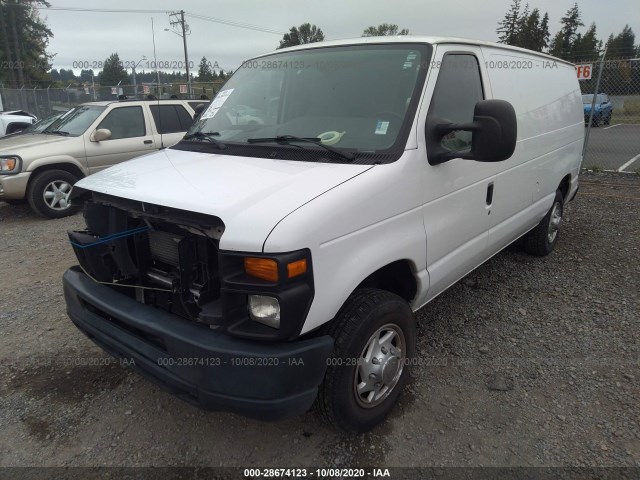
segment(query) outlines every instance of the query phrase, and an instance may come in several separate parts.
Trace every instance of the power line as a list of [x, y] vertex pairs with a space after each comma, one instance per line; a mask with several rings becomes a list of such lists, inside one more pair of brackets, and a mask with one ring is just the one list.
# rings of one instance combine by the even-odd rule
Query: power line
[[[55, 7], [33, 6], [39, 10], [52, 10], [59, 11], [82, 12], [107, 13], [154, 14], [170, 14], [173, 12], [169, 10], [135, 9], [120, 9], [98, 8], [68, 7]], [[267, 33], [278, 35], [284, 35], [284, 32], [256, 25], [197, 14], [195, 13], [185, 12], [185, 15], [194, 18], [215, 23]]]
[[116, 9], [94, 8], [70, 7], [55, 7], [33, 6], [33, 8], [40, 10], [53, 10], [62, 11], [85, 12], [108, 13], [143, 13], [168, 14], [172, 12], [168, 10], [159, 10], [137, 9]]
[[278, 31], [276, 30], [263, 27], [256, 25], [233, 21], [191, 13], [185, 11], [185, 15], [202, 20], [243, 28], [268, 33], [280, 35], [284, 35], [285, 32]]

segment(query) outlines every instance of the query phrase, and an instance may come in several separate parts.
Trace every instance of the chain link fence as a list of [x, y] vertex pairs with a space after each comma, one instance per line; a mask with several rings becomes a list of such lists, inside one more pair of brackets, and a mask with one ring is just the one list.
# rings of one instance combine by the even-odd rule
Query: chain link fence
[[575, 64], [583, 96], [583, 106], [586, 129], [583, 167], [593, 171], [613, 171], [640, 174], [640, 58], [627, 58], [623, 59], [606, 57], [606, 53], [602, 58], [588, 58]]
[[65, 111], [81, 103], [96, 101], [116, 100], [121, 96], [140, 99], [145, 98], [150, 95], [162, 99], [174, 98], [187, 99], [212, 99], [225, 82], [222, 81], [208, 83], [192, 82], [190, 94], [187, 83], [173, 84], [149, 84], [145, 83], [134, 85], [103, 86], [90, 84], [79, 85], [71, 84], [64, 88], [9, 88], [4, 85], [0, 85], [0, 96], [3, 110], [25, 110], [41, 118], [57, 113]]

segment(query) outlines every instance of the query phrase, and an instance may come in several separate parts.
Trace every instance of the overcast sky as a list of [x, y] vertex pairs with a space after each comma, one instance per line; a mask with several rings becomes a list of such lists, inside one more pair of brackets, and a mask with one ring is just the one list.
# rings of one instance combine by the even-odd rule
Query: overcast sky
[[[293, 25], [309, 22], [320, 27], [328, 40], [358, 37], [367, 26], [393, 22], [401, 28], [408, 28], [411, 34], [464, 37], [496, 41], [496, 25], [508, 10], [511, 0], [449, 0], [445, 1], [373, 0], [272, 0], [268, 2], [264, 0], [152, 0], [111, 0], [107, 2], [80, 0], [49, 0], [53, 7], [172, 10], [181, 8], [188, 12], [262, 27], [284, 33]], [[155, 23], [156, 52], [158, 61], [184, 61], [181, 37], [163, 29], [169, 28], [169, 15], [160, 13], [107, 13], [42, 10], [41, 15], [45, 18], [54, 34], [48, 51], [56, 54], [53, 61], [54, 68], [71, 68], [76, 61], [102, 61], [113, 52], [118, 52], [122, 61], [137, 61], [144, 57], [153, 60], [151, 17]], [[275, 49], [283, 34], [266, 33], [187, 17], [192, 33], [187, 38], [190, 61], [197, 65], [202, 56], [226, 70], [235, 68], [245, 59]], [[628, 22], [640, 41], [640, 15], [639, 0], [582, 0], [578, 2], [586, 26], [596, 20], [598, 37], [605, 40], [611, 32], [617, 35]], [[530, 7], [549, 12], [552, 36], [559, 28], [560, 17], [573, 5], [573, 0], [530, 0]]]

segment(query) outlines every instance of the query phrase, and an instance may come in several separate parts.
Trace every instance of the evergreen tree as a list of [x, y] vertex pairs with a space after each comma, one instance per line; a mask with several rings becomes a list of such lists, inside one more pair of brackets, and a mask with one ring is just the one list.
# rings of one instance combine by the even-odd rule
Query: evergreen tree
[[578, 34], [572, 46], [571, 61], [576, 62], [583, 60], [590, 60], [597, 59], [599, 55], [599, 42], [596, 35], [596, 25], [594, 21], [590, 26], [584, 35]]
[[627, 58], [633, 57], [636, 53], [635, 40], [635, 35], [631, 27], [627, 24], [620, 33], [616, 36], [611, 35], [607, 42], [608, 56], [622, 57]]
[[105, 61], [103, 65], [103, 69], [100, 75], [100, 84], [104, 86], [114, 86], [118, 84], [118, 82], [127, 83], [129, 77], [121, 62], [117, 53], [112, 53]]
[[205, 56], [203, 56], [200, 62], [198, 70], [198, 81], [203, 82], [208, 82], [212, 80], [213, 74], [210, 63], [207, 60]]
[[575, 3], [573, 7], [569, 9], [565, 15], [561, 20], [562, 28], [556, 35], [551, 45], [550, 52], [551, 54], [560, 58], [567, 59], [571, 58], [573, 48], [572, 48], [577, 36], [577, 31], [580, 26], [584, 26], [581, 19], [581, 15], [577, 3]]
[[284, 35], [277, 49], [293, 46], [323, 41], [324, 37], [322, 30], [318, 27], [309, 23], [305, 23], [297, 27], [291, 27], [290, 32]]
[[549, 46], [550, 33], [549, 30], [549, 16], [546, 11], [540, 24], [538, 35], [536, 39], [536, 44], [539, 48], [538, 51], [542, 51], [546, 50]]
[[538, 33], [540, 26], [540, 16], [539, 11], [536, 7], [529, 15], [527, 5], [523, 14], [519, 22], [518, 33], [516, 44], [516, 46], [533, 50], [537, 50], [536, 40], [539, 33]]
[[50, 61], [53, 55], [47, 53], [46, 49], [53, 34], [44, 21], [40, 18], [37, 7], [50, 5], [44, 0], [5, 0], [0, 2], [0, 61], [8, 67], [0, 70], [0, 80], [22, 85], [43, 80], [49, 79]]
[[520, 18], [520, 0], [513, 0], [509, 10], [501, 22], [499, 22], [497, 30], [499, 42], [510, 45], [516, 45], [518, 34], [518, 29]]
[[363, 37], [381, 36], [409, 35], [409, 30], [405, 28], [398, 30], [398, 25], [384, 23], [377, 26], [371, 26], [365, 29], [362, 34]]

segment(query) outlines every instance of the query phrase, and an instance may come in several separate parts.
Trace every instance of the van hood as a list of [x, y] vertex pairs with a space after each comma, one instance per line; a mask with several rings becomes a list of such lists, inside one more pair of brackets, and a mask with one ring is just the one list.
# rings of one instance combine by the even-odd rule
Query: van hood
[[216, 216], [226, 225], [220, 243], [220, 249], [256, 252], [262, 251], [264, 242], [270, 232], [280, 220], [299, 207], [336, 186], [372, 168], [372, 165], [352, 165], [325, 163], [314, 163], [183, 151], [168, 149], [122, 163], [82, 179], [74, 187], [143, 202]]
[[42, 154], [41, 146], [62, 143], [78, 137], [67, 137], [59, 135], [47, 134], [21, 134], [19, 135], [11, 135], [0, 138], [0, 154], [13, 154], [22, 156], [27, 155], [31, 148], [38, 147], [40, 154]]

